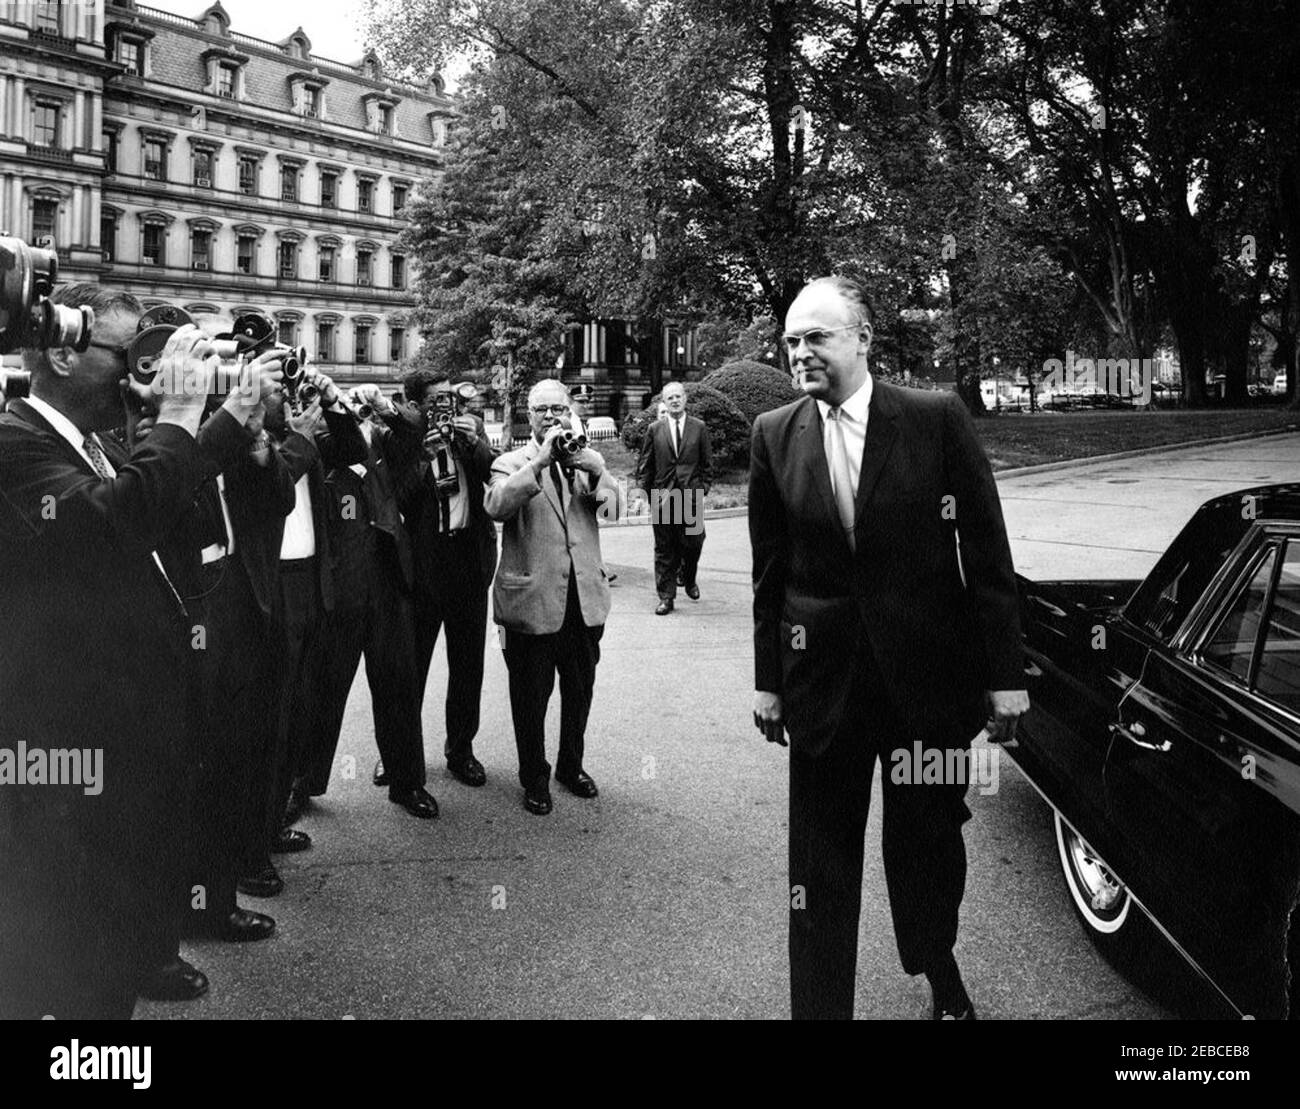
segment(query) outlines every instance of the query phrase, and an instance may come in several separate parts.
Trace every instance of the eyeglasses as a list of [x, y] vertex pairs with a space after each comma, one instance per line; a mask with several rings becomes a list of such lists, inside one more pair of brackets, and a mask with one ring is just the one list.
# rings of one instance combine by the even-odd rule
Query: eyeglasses
[[88, 344], [88, 346], [108, 351], [125, 361], [127, 356], [127, 347], [91, 340]]
[[532, 413], [540, 416], [549, 414], [556, 416], [562, 416], [568, 414], [570, 410], [569, 406], [560, 404], [546, 406], [544, 405], [531, 408]]
[[859, 328], [863, 326], [860, 322], [835, 328], [813, 329], [800, 334], [783, 334], [782, 339], [788, 351], [792, 354], [797, 350], [801, 342], [807, 342], [810, 347], [818, 347], [824, 345], [832, 333]]

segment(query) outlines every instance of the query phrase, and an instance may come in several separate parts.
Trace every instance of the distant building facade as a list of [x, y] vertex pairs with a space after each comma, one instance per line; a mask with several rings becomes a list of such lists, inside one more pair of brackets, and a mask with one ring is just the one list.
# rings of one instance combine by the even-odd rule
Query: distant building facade
[[124, 0], [20, 3], [0, 1], [0, 226], [31, 241], [56, 245], [63, 279], [96, 279], [132, 292], [148, 303], [177, 303], [197, 314], [260, 311], [275, 319], [282, 341], [305, 346], [316, 365], [345, 381], [391, 381], [419, 344], [407, 316], [414, 303], [410, 261], [393, 247], [405, 224], [403, 209], [421, 182], [437, 179], [454, 106], [437, 75], [421, 88], [387, 80], [373, 51], [352, 65], [317, 57], [301, 28], [278, 44], [233, 32], [220, 2], [192, 19]]

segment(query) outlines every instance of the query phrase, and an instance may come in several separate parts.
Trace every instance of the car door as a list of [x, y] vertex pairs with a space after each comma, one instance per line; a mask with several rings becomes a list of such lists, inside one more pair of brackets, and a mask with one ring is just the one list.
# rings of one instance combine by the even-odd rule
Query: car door
[[1300, 541], [1283, 530], [1261, 528], [1238, 552], [1235, 571], [1216, 583], [1216, 597], [1201, 609], [1173, 648], [1151, 652], [1140, 680], [1120, 703], [1104, 770], [1109, 816], [1119, 840], [1119, 853], [1110, 860], [1141, 902], [1193, 959], [1221, 983], [1231, 983], [1260, 1016], [1278, 1001], [1268, 977], [1286, 942], [1286, 921], [1300, 853], [1294, 817], [1280, 800], [1280, 793], [1295, 792], [1295, 729], [1288, 739], [1285, 706], [1261, 694], [1275, 688], [1284, 702], [1300, 689], [1300, 617]]

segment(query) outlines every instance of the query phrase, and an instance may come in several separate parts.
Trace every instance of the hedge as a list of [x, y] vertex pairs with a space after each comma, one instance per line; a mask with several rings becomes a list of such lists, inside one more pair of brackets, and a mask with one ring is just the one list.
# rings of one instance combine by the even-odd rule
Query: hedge
[[761, 362], [742, 360], [729, 363], [709, 373], [702, 379], [701, 384], [717, 389], [732, 400], [751, 424], [761, 414], [797, 400], [803, 394], [793, 384], [788, 374], [778, 368]]

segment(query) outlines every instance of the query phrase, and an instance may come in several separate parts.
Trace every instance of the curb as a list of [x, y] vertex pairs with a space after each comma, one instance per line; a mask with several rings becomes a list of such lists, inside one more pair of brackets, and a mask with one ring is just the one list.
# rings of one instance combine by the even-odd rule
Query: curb
[[[1010, 477], [1024, 476], [1192, 448], [1217, 445], [1300, 432], [1300, 423], [1268, 430], [1205, 438], [1080, 458], [993, 471], [995, 480]], [[705, 510], [704, 520], [719, 519], [747, 515], [747, 507]], [[600, 527], [648, 526], [652, 521], [646, 516], [609, 522], [601, 520]]]

